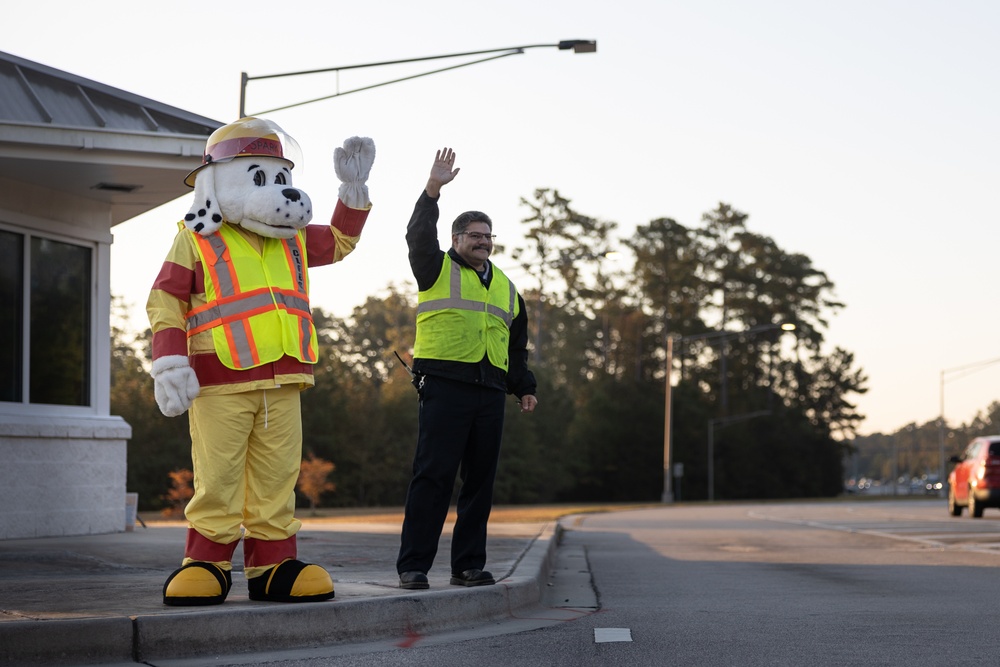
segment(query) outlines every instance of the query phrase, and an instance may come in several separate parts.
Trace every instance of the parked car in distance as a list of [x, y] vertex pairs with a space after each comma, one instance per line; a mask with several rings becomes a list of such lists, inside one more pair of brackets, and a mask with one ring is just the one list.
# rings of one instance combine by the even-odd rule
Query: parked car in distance
[[981, 518], [986, 507], [1000, 508], [1000, 436], [987, 436], [974, 439], [960, 456], [952, 456], [950, 461], [956, 464], [949, 475], [948, 509], [951, 516], [960, 516], [964, 507], [968, 508], [970, 517]]

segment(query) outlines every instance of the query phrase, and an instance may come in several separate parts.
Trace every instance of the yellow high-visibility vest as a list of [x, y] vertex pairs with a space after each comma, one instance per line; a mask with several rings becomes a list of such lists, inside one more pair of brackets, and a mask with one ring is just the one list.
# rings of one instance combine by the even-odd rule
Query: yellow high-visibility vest
[[206, 304], [189, 312], [186, 317], [187, 337], [210, 330], [216, 353], [226, 367], [241, 371], [275, 361], [287, 354], [305, 363], [316, 363], [318, 359], [318, 343], [309, 305], [307, 263], [304, 247], [304, 229], [291, 239], [263, 238], [263, 250], [260, 254], [230, 225], [224, 224], [219, 231], [207, 237], [192, 233], [205, 273]]
[[503, 272], [492, 266], [494, 274], [488, 290], [482, 283], [474, 270], [463, 267], [446, 254], [438, 278], [432, 286], [418, 294], [414, 357], [475, 363], [487, 355], [491, 364], [507, 372], [509, 364], [508, 351], [510, 327], [519, 310], [516, 288]]

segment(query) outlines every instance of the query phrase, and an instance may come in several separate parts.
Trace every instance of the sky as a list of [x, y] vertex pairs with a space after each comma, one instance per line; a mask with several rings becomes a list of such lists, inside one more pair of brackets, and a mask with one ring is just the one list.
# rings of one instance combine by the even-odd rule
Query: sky
[[[368, 184], [374, 206], [357, 250], [342, 264], [311, 271], [313, 305], [342, 317], [390, 284], [412, 284], [406, 259], [405, 226], [437, 149], [454, 147], [461, 173], [441, 194], [442, 219], [472, 208], [490, 213], [501, 244], [516, 246], [528, 211], [519, 203], [539, 188], [557, 189], [582, 215], [617, 222], [620, 239], [656, 218], [669, 217], [691, 228], [722, 201], [749, 215], [748, 227], [790, 252], [806, 254], [834, 283], [844, 309], [828, 315], [827, 344], [850, 350], [869, 379], [869, 392], [857, 398], [863, 435], [936, 420], [942, 409], [949, 424], [965, 423], [1000, 397], [1000, 309], [993, 303], [1000, 224], [996, 197], [1000, 175], [999, 3], [988, 0], [841, 0], [835, 3], [798, 0], [508, 0], [500, 5], [447, 0], [355, 2], [295, 0], [280, 6], [255, 0], [153, 4], [123, 0], [97, 0], [77, 5], [41, 0], [5, 6], [1, 50], [226, 123], [238, 118], [241, 71], [255, 76], [577, 39], [597, 39], [598, 53], [580, 54], [547, 48], [266, 115], [300, 143], [304, 156], [292, 177], [313, 199], [316, 223], [328, 218], [337, 199], [332, 150], [353, 134], [374, 138], [378, 153]], [[145, 327], [145, 298], [192, 197], [188, 195], [113, 228], [111, 291], [132, 306], [135, 326]], [[258, 112], [451, 64], [427, 63], [249, 82], [246, 112]], [[494, 261], [521, 279], [509, 255], [497, 254]]]

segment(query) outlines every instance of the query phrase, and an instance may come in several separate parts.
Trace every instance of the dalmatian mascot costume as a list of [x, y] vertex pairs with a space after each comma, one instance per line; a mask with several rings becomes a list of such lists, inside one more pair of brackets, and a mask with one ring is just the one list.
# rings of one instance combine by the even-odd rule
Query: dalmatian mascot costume
[[313, 384], [312, 364], [317, 363], [318, 347], [308, 298], [308, 268], [338, 262], [355, 248], [371, 207], [366, 184], [376, 151], [370, 138], [351, 137], [334, 153], [335, 171], [342, 184], [330, 225], [309, 225], [313, 207], [306, 193], [291, 186], [295, 142], [271, 121], [247, 117], [214, 131], [208, 140], [202, 164], [184, 179], [196, 195], [150, 293], [147, 309], [153, 333], [153, 375], [156, 403], [167, 417], [189, 412], [195, 493], [184, 511], [189, 524], [183, 563], [164, 584], [163, 599], [166, 605], [207, 605], [223, 603], [231, 587], [232, 556], [242, 537], [249, 598], [256, 601], [305, 602], [334, 598], [333, 580], [324, 568], [297, 560], [296, 536], [301, 524], [294, 516], [294, 491], [301, 463], [302, 437], [299, 391]]

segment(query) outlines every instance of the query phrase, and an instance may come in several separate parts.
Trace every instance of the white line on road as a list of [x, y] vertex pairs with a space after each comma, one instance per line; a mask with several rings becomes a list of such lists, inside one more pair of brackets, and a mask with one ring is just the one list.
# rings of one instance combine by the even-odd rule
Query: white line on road
[[594, 635], [595, 643], [614, 642], [632, 642], [631, 632], [629, 628], [594, 628]]
[[[750, 510], [747, 515], [752, 518], [779, 523], [783, 523], [844, 532], [867, 535], [896, 540], [916, 543], [935, 548], [948, 549], [956, 549], [971, 552], [997, 554], [998, 550], [990, 547], [994, 543], [950, 544], [946, 541], [942, 541], [941, 536], [932, 534], [921, 536], [906, 534], [897, 534], [883, 530], [871, 530], [863, 527], [829, 523], [811, 520], [778, 517]], [[968, 539], [984, 535], [977, 531], [964, 534], [964, 538]], [[955, 540], [963, 538], [961, 534], [952, 533], [947, 535], [947, 540]]]

